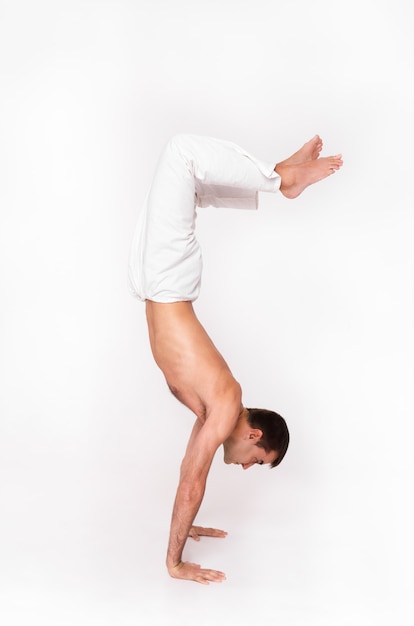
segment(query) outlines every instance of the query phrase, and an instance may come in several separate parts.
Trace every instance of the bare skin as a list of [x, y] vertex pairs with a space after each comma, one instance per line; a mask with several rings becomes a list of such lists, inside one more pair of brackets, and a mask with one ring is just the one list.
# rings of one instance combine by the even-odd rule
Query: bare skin
[[293, 199], [297, 197], [310, 185], [320, 181], [334, 173], [343, 165], [342, 155], [338, 155], [320, 158], [319, 155], [322, 149], [322, 141], [317, 134], [315, 137], [305, 144], [302, 148], [287, 159], [277, 164], [274, 170], [281, 176], [281, 183], [280, 190], [283, 195], [289, 199]]
[[308, 161], [315, 160], [318, 158], [323, 147], [323, 143], [319, 135], [315, 135], [312, 139], [307, 142], [296, 152], [288, 158], [278, 164], [280, 166], [293, 165], [297, 165]]
[[195, 581], [204, 584], [224, 581], [225, 573], [215, 570], [202, 568], [197, 564], [182, 561], [182, 554], [186, 540], [190, 536], [198, 540], [201, 535], [225, 537], [227, 533], [214, 529], [201, 529], [192, 525], [203, 498], [207, 476], [216, 451], [225, 442], [232, 456], [227, 462], [239, 464], [245, 469], [257, 463], [272, 463], [277, 455], [273, 452], [268, 453], [255, 445], [262, 435], [261, 431], [250, 427], [247, 423], [245, 411], [242, 406], [240, 385], [234, 378], [226, 362], [216, 348], [197, 318], [190, 302], [158, 303], [146, 300], [146, 310], [151, 347], [156, 362], [164, 374], [169, 387], [176, 397], [197, 416], [181, 466], [179, 483], [172, 515], [169, 544], [167, 554], [167, 568], [172, 577]]
[[[195, 526], [193, 522], [203, 499], [207, 476], [214, 456], [219, 446], [223, 445], [225, 463], [239, 464], [244, 470], [256, 464], [273, 463], [277, 458], [277, 451], [267, 452], [258, 445], [263, 432], [250, 426], [247, 420], [247, 410], [243, 407], [241, 389], [224, 359], [211, 340], [196, 316], [191, 302], [158, 303], [146, 300], [146, 311], [151, 348], [156, 362], [162, 371], [173, 394], [195, 414], [196, 418], [181, 466], [179, 483], [173, 509], [166, 563], [170, 575], [175, 578], [194, 581], [207, 585], [211, 582], [223, 582], [225, 574], [217, 570], [201, 568], [199, 564], [182, 561], [183, 551], [187, 538], [191, 537], [198, 542], [202, 536], [225, 538], [227, 532], [220, 530]], [[292, 156], [276, 165], [275, 170], [281, 177], [281, 192], [288, 198], [295, 198], [308, 186], [328, 176], [342, 166], [341, 155], [319, 159], [322, 146], [321, 140], [317, 134]]]

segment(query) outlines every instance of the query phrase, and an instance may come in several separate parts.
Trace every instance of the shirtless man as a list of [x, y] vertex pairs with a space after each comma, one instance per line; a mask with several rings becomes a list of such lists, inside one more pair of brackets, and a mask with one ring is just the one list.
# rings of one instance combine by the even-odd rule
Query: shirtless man
[[195, 527], [193, 523], [202, 501], [208, 473], [214, 456], [219, 446], [223, 446], [225, 463], [240, 464], [244, 470], [255, 464], [270, 464], [272, 468], [280, 463], [288, 447], [289, 433], [284, 419], [272, 411], [244, 408], [241, 387], [195, 315], [192, 302], [198, 297], [201, 275], [201, 253], [194, 233], [196, 206], [211, 206], [257, 208], [258, 191], [280, 191], [286, 198], [295, 198], [308, 186], [325, 178], [342, 167], [341, 155], [319, 158], [322, 147], [322, 140], [317, 135], [289, 158], [274, 165], [257, 160], [241, 148], [232, 143], [205, 137], [178, 135], [168, 143], [161, 157], [135, 233], [130, 260], [130, 281], [134, 294], [145, 302], [151, 348], [155, 361], [162, 371], [172, 393], [195, 414], [196, 419], [181, 466], [179, 484], [173, 509], [166, 565], [171, 577], [207, 584], [225, 580], [225, 573], [181, 560], [188, 536], [198, 540], [200, 535], [224, 537], [225, 531]]

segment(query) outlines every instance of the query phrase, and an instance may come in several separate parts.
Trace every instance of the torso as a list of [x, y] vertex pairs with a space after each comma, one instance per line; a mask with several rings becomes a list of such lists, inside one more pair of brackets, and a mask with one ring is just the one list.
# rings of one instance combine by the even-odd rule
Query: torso
[[151, 347], [155, 360], [162, 371], [173, 394], [202, 420], [226, 397], [231, 394], [241, 402], [240, 386], [234, 378], [226, 362], [218, 351], [195, 315], [191, 302], [181, 302], [164, 304], [147, 301], [146, 306], [147, 317]]

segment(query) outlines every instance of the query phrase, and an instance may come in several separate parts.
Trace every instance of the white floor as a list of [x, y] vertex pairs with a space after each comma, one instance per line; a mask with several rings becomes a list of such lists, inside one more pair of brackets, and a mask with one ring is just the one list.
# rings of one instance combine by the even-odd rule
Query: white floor
[[[371, 0], [340, 3], [322, 0], [193, 3], [188, 1], [0, 1], [0, 322], [0, 621], [2, 625], [117, 626], [169, 626], [277, 623], [286, 626], [413, 626], [412, 528], [414, 332], [412, 158], [412, 60], [411, 5], [403, 0], [388, 5]], [[308, 190], [292, 204], [280, 196], [262, 196], [259, 212], [200, 210], [197, 226], [206, 265], [197, 313], [243, 387], [245, 404], [275, 408], [287, 418], [293, 439], [286, 459], [278, 469], [226, 467], [217, 455], [198, 522], [228, 530], [228, 538], [187, 544], [186, 558], [227, 572], [225, 584], [205, 586], [171, 580], [163, 565], [179, 465], [193, 418], [171, 395], [150, 356], [143, 307], [127, 294], [126, 268], [133, 227], [162, 145], [175, 132], [192, 132], [228, 138], [266, 160], [285, 158], [316, 132], [325, 140], [324, 154], [344, 152], [344, 170]]]
[[45, 453], [43, 472], [29, 467], [8, 471], [10, 498], [1, 498], [6, 511], [2, 516], [2, 621], [6, 624], [134, 624], [221, 624], [273, 619], [288, 624], [371, 624], [392, 621], [408, 625], [413, 600], [410, 588], [409, 525], [399, 520], [410, 512], [396, 509], [396, 497], [390, 504], [391, 484], [381, 493], [369, 469], [362, 473], [360, 484], [356, 484], [354, 471], [338, 480], [338, 469], [332, 471], [330, 481], [321, 476], [292, 476], [292, 467], [274, 477], [270, 471], [254, 468], [249, 475], [230, 470], [224, 473], [220, 463], [215, 464], [200, 522], [211, 523], [230, 531], [226, 540], [207, 539], [188, 545], [187, 558], [226, 571], [227, 582], [209, 587], [169, 579], [163, 566], [170, 502], [172, 496], [171, 461], [145, 481], [138, 463], [94, 464], [78, 457], [51, 458]]

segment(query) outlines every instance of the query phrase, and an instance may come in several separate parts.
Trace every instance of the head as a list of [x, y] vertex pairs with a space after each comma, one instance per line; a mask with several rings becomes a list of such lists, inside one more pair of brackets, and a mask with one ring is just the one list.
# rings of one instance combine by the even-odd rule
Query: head
[[253, 408], [243, 408], [236, 425], [230, 437], [223, 443], [224, 453], [224, 462], [242, 465], [243, 469], [247, 469], [255, 464], [270, 464], [271, 469], [279, 465], [286, 453], [289, 443], [289, 432], [285, 420], [278, 414], [270, 410]]

